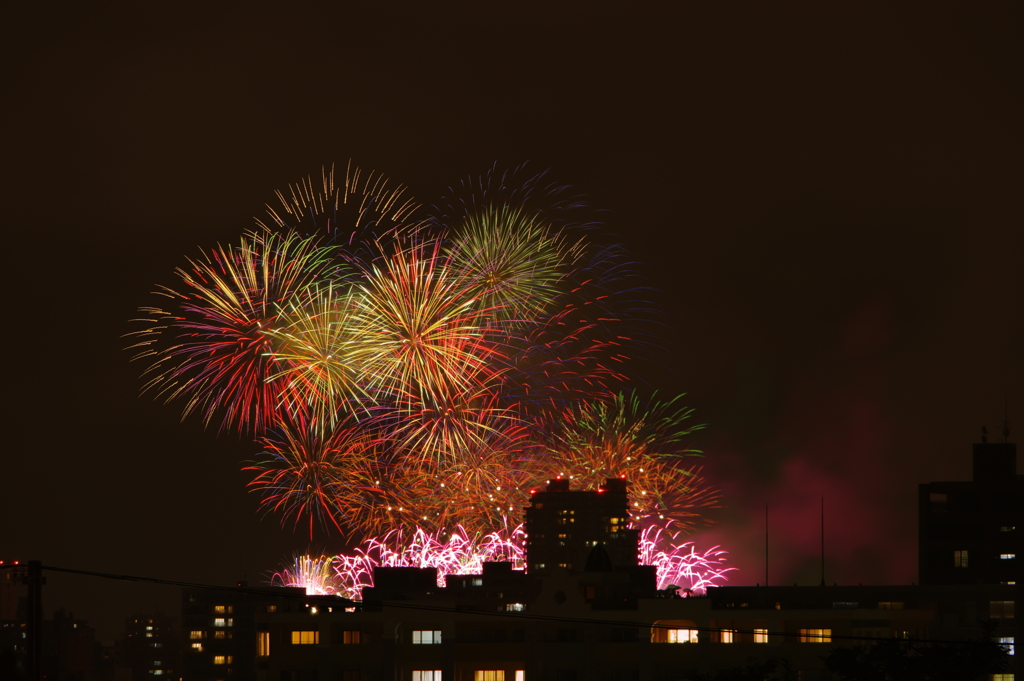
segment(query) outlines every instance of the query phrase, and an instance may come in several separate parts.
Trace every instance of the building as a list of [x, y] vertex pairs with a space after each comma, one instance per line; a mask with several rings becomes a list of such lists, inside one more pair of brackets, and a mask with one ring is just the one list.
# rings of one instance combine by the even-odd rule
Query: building
[[926, 483], [919, 486], [919, 576], [921, 584], [1020, 584], [1024, 563], [1024, 477], [1016, 472], [1016, 443], [1005, 442], [993, 443], [983, 441], [973, 446], [973, 473], [971, 481]]
[[123, 637], [115, 643], [114, 661], [116, 669], [130, 671], [131, 679], [147, 679], [163, 677], [171, 679], [178, 679], [182, 677], [180, 636], [177, 619], [160, 613], [137, 614], [126, 621]]
[[[930, 586], [717, 587], [702, 597], [681, 598], [675, 589], [655, 590], [653, 570], [636, 565], [636, 535], [611, 519], [626, 517], [623, 500], [625, 485], [614, 481], [598, 491], [571, 491], [563, 481], [552, 481], [546, 490], [534, 494], [527, 513], [528, 569], [520, 572], [507, 563], [488, 563], [479, 575], [449, 576], [441, 587], [434, 569], [396, 568], [375, 570], [375, 587], [366, 590], [361, 603], [328, 597], [295, 597], [256, 611], [256, 678], [262, 681], [335, 679], [342, 681], [684, 681], [736, 668], [749, 661], [787, 660], [803, 681], [829, 681], [823, 658], [830, 649], [894, 637], [958, 642], [979, 637], [984, 620], [995, 622], [995, 638], [1013, 650], [1021, 629], [1015, 616], [1020, 587], [1006, 584], [973, 584]], [[1013, 655], [1012, 674], [1021, 673], [1020, 657]]]

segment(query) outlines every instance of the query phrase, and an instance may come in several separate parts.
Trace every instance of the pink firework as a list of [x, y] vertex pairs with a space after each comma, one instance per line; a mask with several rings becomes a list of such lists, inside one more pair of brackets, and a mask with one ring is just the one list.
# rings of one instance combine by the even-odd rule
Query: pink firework
[[716, 546], [699, 553], [693, 542], [677, 542], [678, 533], [670, 534], [659, 528], [650, 527], [641, 531], [640, 544], [640, 565], [654, 565], [657, 569], [657, 585], [660, 590], [673, 586], [695, 594], [704, 594], [708, 586], [715, 586], [728, 579], [725, 574], [736, 569], [725, 565], [725, 556], [727, 551]]

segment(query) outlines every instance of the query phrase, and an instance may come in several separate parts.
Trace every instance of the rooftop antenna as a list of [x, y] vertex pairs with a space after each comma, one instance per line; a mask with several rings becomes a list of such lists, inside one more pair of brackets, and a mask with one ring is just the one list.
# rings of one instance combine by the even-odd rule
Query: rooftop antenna
[[1010, 433], [1009, 427], [1008, 412], [1008, 396], [1004, 396], [1004, 411], [1003, 438], [1003, 442], [1008, 442]]
[[824, 498], [822, 494], [821, 501], [821, 581], [820, 586], [825, 586], [825, 581], [824, 577], [825, 573], [825, 545], [824, 522]]

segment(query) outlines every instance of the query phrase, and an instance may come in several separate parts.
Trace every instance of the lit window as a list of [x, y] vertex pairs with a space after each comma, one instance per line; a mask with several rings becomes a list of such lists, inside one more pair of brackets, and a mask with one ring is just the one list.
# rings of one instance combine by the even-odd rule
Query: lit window
[[1003, 553], [1005, 554], [1000, 554], [999, 558], [1002, 560], [1013, 560], [1016, 558], [1015, 554], [1011, 553]]
[[154, 642], [149, 645], [153, 648], [162, 648], [163, 644], [159, 642]]
[[220, 639], [220, 640], [233, 638], [233, 632], [224, 630], [218, 630], [214, 632], [214, 639]]
[[191, 630], [189, 636], [191, 640], [202, 640], [205, 636], [205, 632], [201, 630]]
[[233, 613], [233, 606], [229, 605], [215, 605], [214, 608], [214, 612], [218, 614], [229, 614]]
[[515, 670], [515, 674], [514, 681], [525, 681], [525, 670]]
[[414, 670], [412, 673], [412, 681], [441, 681], [442, 677], [441, 670]]
[[269, 605], [267, 606], [266, 607], [266, 612], [269, 613], [275, 613], [277, 610], [277, 605]]
[[954, 550], [954, 567], [960, 568], [964, 568], [968, 567], [968, 550]]
[[441, 630], [412, 630], [412, 644], [441, 644]]
[[538, 569], [545, 569], [545, 567], [546, 567], [544, 563], [538, 563], [534, 566]]
[[754, 629], [754, 643], [768, 643], [768, 629]]
[[233, 660], [233, 656], [229, 655], [216, 655], [213, 659], [213, 664], [220, 665], [231, 664]]
[[1012, 619], [1015, 617], [1014, 610], [1014, 601], [990, 601], [990, 617], [996, 619]]
[[904, 602], [879, 602], [878, 607], [880, 609], [889, 609], [900, 610], [904, 608]]
[[989, 675], [990, 681], [1014, 681], [1014, 673], [998, 673]]
[[151, 631], [153, 630], [153, 626], [146, 626], [146, 631]]
[[156, 675], [163, 675], [163, 670], [151, 670], [151, 674]]
[[523, 612], [525, 609], [525, 604], [521, 603], [509, 603], [505, 605], [505, 610], [509, 612]]
[[158, 667], [162, 665], [162, 663], [160, 660], [156, 660], [152, 662], [154, 667]]
[[259, 631], [257, 634], [257, 655], [260, 657], [268, 657], [270, 654], [270, 631]]
[[505, 678], [503, 670], [476, 670], [474, 673], [474, 681], [504, 681]]
[[562, 568], [571, 569], [571, 563], [562, 562], [564, 563], [559, 563], [558, 566]]
[[698, 643], [698, 631], [694, 629], [669, 629], [667, 632], [667, 642], [672, 643]]
[[722, 630], [720, 633], [720, 642], [725, 643], [734, 643], [734, 630]]
[[999, 529], [1000, 532], [1011, 532], [1015, 531], [1016, 527], [1014, 526], [1001, 526]]
[[191, 644], [191, 648], [197, 652], [202, 652], [203, 648], [203, 644], [196, 642], [198, 643], [193, 643]]
[[359, 644], [361, 641], [361, 634], [360, 630], [345, 630], [342, 637], [343, 641], [342, 640], [343, 644]]
[[215, 618], [212, 626], [221, 628], [226, 627], [233, 627], [233, 618]]
[[319, 630], [310, 631], [307, 630], [303, 631], [291, 631], [291, 643], [295, 645], [314, 645], [319, 643]]
[[483, 582], [482, 578], [475, 578], [471, 580], [472, 587], [473, 586], [482, 586]]
[[831, 628], [812, 628], [808, 629], [799, 629], [801, 643], [827, 643], [831, 642]]
[[1015, 653], [1015, 647], [1014, 645], [1015, 641], [1014, 637], [1000, 637], [998, 641], [1004, 648], [1009, 656], [1013, 656]]

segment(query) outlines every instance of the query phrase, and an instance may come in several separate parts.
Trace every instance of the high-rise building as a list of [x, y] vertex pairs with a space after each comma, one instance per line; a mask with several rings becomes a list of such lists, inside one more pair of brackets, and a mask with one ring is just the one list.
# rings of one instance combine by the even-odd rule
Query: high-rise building
[[921, 584], [1020, 584], [1024, 555], [1024, 476], [1017, 473], [1015, 442], [983, 442], [973, 445], [973, 475], [971, 481], [926, 483], [919, 486], [919, 575]]
[[531, 491], [531, 505], [525, 508], [525, 521], [527, 533], [527, 571], [533, 575], [540, 575], [558, 567], [578, 571], [591, 570], [606, 570], [627, 568], [638, 565], [639, 531], [629, 527], [627, 480], [611, 477], [597, 490], [570, 490], [569, 479], [559, 478], [548, 482], [545, 491]]

